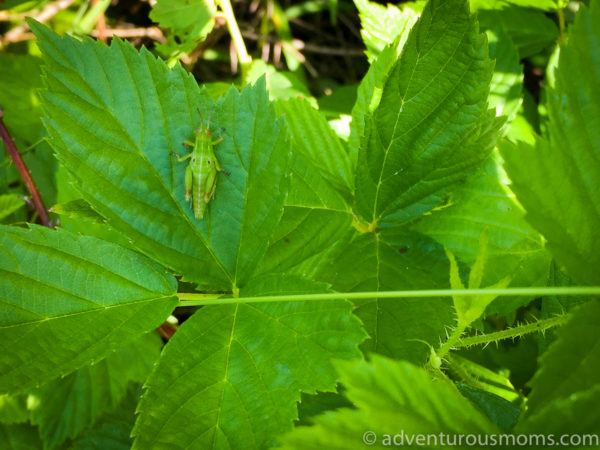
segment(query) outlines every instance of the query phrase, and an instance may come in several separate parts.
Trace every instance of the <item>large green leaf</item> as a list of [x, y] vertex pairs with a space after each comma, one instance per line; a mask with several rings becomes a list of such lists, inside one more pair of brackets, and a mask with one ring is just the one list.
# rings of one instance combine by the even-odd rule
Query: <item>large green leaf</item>
[[526, 219], [546, 237], [548, 248], [556, 259], [578, 283], [591, 285], [600, 283], [600, 242], [598, 231], [600, 220], [600, 140], [596, 132], [600, 127], [600, 105], [591, 99], [600, 98], [600, 86], [597, 81], [600, 70], [600, 48], [592, 43], [600, 41], [600, 5], [595, 1], [590, 10], [582, 6], [570, 31], [569, 43], [561, 48], [558, 68], [555, 73], [555, 86], [546, 90], [548, 115], [547, 136], [536, 140], [535, 148], [523, 143], [516, 145], [507, 144], [504, 153], [507, 172], [513, 183], [512, 188], [527, 212]]
[[486, 109], [493, 64], [489, 59], [486, 37], [479, 34], [476, 20], [470, 14], [465, 0], [433, 0], [428, 3], [421, 17], [412, 30], [399, 59], [385, 82], [378, 107], [372, 114], [366, 113], [364, 135], [360, 141], [355, 183], [356, 189], [355, 210], [369, 223], [379, 223], [383, 226], [400, 224], [410, 221], [433, 208], [454, 184], [461, 180], [487, 157], [493, 146], [498, 125], [493, 112]]
[[[305, 302], [223, 305], [204, 307], [183, 323], [165, 349], [158, 365], [146, 384], [147, 389], [138, 408], [140, 414], [134, 430], [136, 449], [157, 448], [263, 448], [271, 444], [275, 435], [291, 430], [293, 420], [297, 418], [296, 402], [300, 399], [300, 392], [335, 391], [337, 375], [329, 359], [334, 358], [348, 359], [361, 357], [358, 346], [365, 336], [358, 320], [352, 314], [352, 305], [345, 301], [324, 301], [320, 302]], [[243, 296], [323, 292], [327, 286], [293, 277], [267, 277], [256, 281], [241, 291]]]
[[[373, 354], [371, 361], [340, 361], [335, 364], [341, 375], [341, 381], [347, 389], [346, 393], [357, 409], [346, 408], [313, 418], [315, 425], [311, 427], [300, 427], [290, 434], [282, 438], [284, 449], [364, 449], [368, 441], [370, 448], [388, 448], [394, 446], [393, 436], [402, 434], [404, 445], [414, 444], [415, 434], [437, 435], [441, 433], [464, 434], [481, 434], [497, 432], [497, 427], [479, 410], [465, 398], [451, 385], [443, 381], [433, 381], [425, 370], [404, 361], [395, 361]], [[426, 448], [439, 448], [429, 444]]]
[[62, 443], [68, 438], [73, 438], [86, 428], [91, 426], [104, 414], [116, 408], [125, 396], [130, 380], [141, 384], [145, 381], [160, 353], [162, 342], [157, 333], [150, 333], [135, 341], [130, 345], [111, 355], [99, 362], [82, 368], [68, 376], [56, 379], [30, 392], [28, 402], [30, 406], [32, 424], [39, 425], [39, 432], [46, 446], [53, 448]]
[[83, 197], [117, 230], [128, 236], [138, 248], [185, 278], [209, 289], [226, 290], [244, 283], [250, 277], [266, 250], [271, 232], [281, 217], [289, 155], [286, 130], [269, 103], [263, 80], [239, 92], [232, 88], [216, 105], [210, 120], [215, 129], [224, 128], [223, 141], [214, 149], [221, 163], [232, 175], [219, 174], [215, 196], [203, 220], [195, 219], [188, 203], [184, 199], [184, 175], [186, 164], [178, 163], [171, 153], [184, 154], [183, 141], [191, 137], [193, 128], [199, 123], [198, 108], [207, 120], [212, 100], [201, 92], [192, 77], [180, 67], [171, 70], [145, 50], [138, 53], [131, 45], [115, 39], [110, 47], [88, 40], [79, 42], [69, 37], [59, 38], [41, 25], [32, 23], [46, 62], [46, 87], [44, 102], [52, 144], [64, 166], [68, 169]]
[[[317, 276], [320, 280], [330, 283], [335, 291], [348, 292], [448, 288], [448, 263], [442, 249], [429, 239], [424, 239], [416, 233], [408, 233], [404, 236], [389, 236], [378, 234], [366, 233], [355, 235], [337, 244], [333, 252], [323, 258]], [[370, 337], [362, 346], [364, 352], [374, 352], [400, 359], [407, 359], [416, 363], [423, 363], [429, 352], [428, 347], [416, 340], [426, 341], [435, 346], [445, 334], [445, 327], [454, 322], [452, 303], [449, 298], [417, 298], [383, 299], [375, 297], [371, 299], [356, 301], [358, 307], [355, 312], [361, 318]]]
[[0, 364], [0, 391], [25, 390], [77, 369], [100, 359], [161, 324], [177, 304], [175, 279], [146, 257], [113, 244], [60, 230], [51, 230], [37, 226], [27, 229], [2, 226], [0, 230], [0, 300], [2, 311], [0, 318], [0, 341], [2, 345]]

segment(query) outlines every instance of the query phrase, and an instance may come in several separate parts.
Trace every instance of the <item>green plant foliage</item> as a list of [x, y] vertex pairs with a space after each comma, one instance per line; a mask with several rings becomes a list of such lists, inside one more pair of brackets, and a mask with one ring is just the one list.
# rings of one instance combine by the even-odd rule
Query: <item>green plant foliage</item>
[[362, 25], [361, 34], [367, 48], [366, 53], [369, 61], [373, 61], [386, 46], [394, 41], [400, 35], [400, 41], [399, 46], [402, 47], [408, 36], [410, 30], [416, 22], [418, 18], [418, 14], [410, 9], [402, 10], [395, 6], [390, 4], [385, 7], [379, 4], [365, 0], [355, 0], [355, 5], [359, 11]]
[[182, 53], [187, 53], [193, 50], [198, 43], [206, 38], [214, 26], [214, 19], [216, 8], [214, 0], [157, 0], [150, 13], [150, 18], [162, 27], [171, 30], [167, 37], [167, 42], [158, 46], [158, 51], [167, 56], [178, 56]]
[[[355, 448], [396, 446], [399, 432], [407, 445], [419, 434], [497, 435], [597, 433], [600, 421], [599, 278], [600, 169], [599, 46], [600, 0], [428, 0], [384, 6], [368, 0], [287, 2], [265, 1], [160, 0], [153, 4], [75, 1], [50, 12], [45, 3], [4, 1], [0, 17], [0, 98], [9, 134], [13, 136], [58, 230], [40, 227], [22, 176], [4, 148], [0, 148], [0, 218], [13, 226], [0, 225], [0, 449], [174, 449]], [[178, 161], [200, 127], [221, 166], [203, 218], [196, 218], [185, 193], [187, 165]], [[24, 15], [36, 16], [46, 24], [28, 20], [38, 48], [25, 27]], [[130, 43], [109, 35], [114, 32], [137, 35]], [[148, 19], [157, 21], [167, 42]]]
[[594, 1], [590, 10], [582, 6], [572, 30], [568, 44], [561, 47], [559, 64], [555, 74], [555, 86], [546, 90], [548, 117], [547, 132], [544, 137], [536, 138], [535, 148], [522, 142], [515, 145], [504, 143], [504, 155], [508, 174], [512, 181], [512, 188], [527, 211], [526, 218], [547, 240], [547, 246], [558, 262], [564, 266], [571, 277], [582, 284], [594, 285], [600, 283], [600, 243], [597, 225], [600, 221], [600, 143], [593, 132], [600, 127], [600, 105], [588, 99], [600, 96], [597, 75], [600, 71], [600, 50], [589, 43], [591, 38], [600, 39], [600, 29], [594, 25], [600, 22], [600, 6]]
[[315, 425], [311, 427], [301, 427], [283, 438], [283, 448], [324, 449], [364, 448], [363, 436], [366, 431], [372, 431], [377, 437], [374, 448], [385, 448], [384, 433], [393, 436], [402, 430], [407, 438], [413, 438], [413, 434], [466, 433], [490, 433], [498, 430], [487, 417], [450, 385], [443, 381], [433, 381], [425, 370], [403, 361], [395, 361], [379, 356], [373, 355], [371, 362], [357, 361], [337, 362], [336, 366], [340, 373], [342, 382], [347, 389], [347, 395], [357, 409], [343, 409], [313, 418]]
[[141, 383], [146, 379], [159, 355], [162, 343], [157, 334], [152, 333], [137, 339], [131, 344], [97, 363], [84, 367], [65, 377], [54, 380], [30, 392], [28, 402], [31, 412], [31, 421], [33, 425], [39, 425], [40, 436], [47, 447], [53, 448], [62, 443], [68, 438], [73, 438], [86, 428], [90, 427], [105, 413], [115, 409], [125, 396], [130, 381]]
[[532, 55], [547, 47], [556, 41], [559, 31], [554, 21], [545, 15], [544, 12], [516, 6], [503, 4], [498, 10], [493, 7], [490, 9], [482, 9], [478, 10], [478, 17], [480, 24], [483, 29], [502, 29], [509, 35], [519, 51], [520, 58], [524, 58]]
[[0, 392], [22, 391], [71, 372], [91, 362], [96, 361], [162, 323], [176, 305], [174, 279], [146, 258], [116, 245], [85, 236], [78, 236], [62, 230], [54, 231], [36, 226], [26, 229], [2, 226], [0, 230], [0, 273], [0, 297], [3, 307], [0, 338], [3, 343], [3, 355], [0, 361]]
[[[358, 345], [365, 336], [356, 317], [352, 315], [352, 305], [345, 301], [268, 303], [260, 305], [219, 305], [202, 308], [183, 324], [165, 349], [158, 366], [146, 383], [147, 390], [138, 409], [140, 415], [134, 431], [136, 438], [134, 448], [178, 447], [215, 448], [262, 448], [270, 444], [276, 435], [291, 430], [293, 420], [297, 418], [296, 403], [300, 398], [300, 392], [335, 391], [336, 373], [330, 362], [331, 358], [359, 358]], [[293, 277], [267, 277], [253, 282], [240, 293], [245, 296], [307, 292], [323, 292], [323, 285]]]
[[15, 194], [6, 194], [4, 195], [0, 195], [0, 219], [3, 219], [19, 209], [25, 205], [25, 204], [22, 198]]
[[[429, 215], [424, 216], [414, 227], [418, 231], [432, 237], [450, 251], [460, 260], [470, 265], [474, 263], [479, 250], [479, 237], [486, 228], [489, 232], [489, 246], [485, 263], [486, 267], [483, 279], [483, 285], [491, 285], [508, 276], [512, 279], [511, 286], [545, 285], [551, 257], [544, 248], [542, 237], [524, 220], [524, 212], [509, 187], [509, 181], [502, 167], [500, 154], [495, 151], [483, 167], [452, 194], [448, 205], [434, 211]], [[498, 298], [488, 309], [488, 313], [508, 314], [532, 299], [527, 297]]]
[[[410, 234], [401, 237], [393, 236], [380, 236], [366, 233], [360, 235], [356, 234], [338, 243], [331, 254], [322, 256], [323, 260], [317, 274], [319, 279], [328, 281], [335, 290], [343, 292], [352, 291], [379, 291], [422, 288], [426, 286], [439, 288], [448, 287], [447, 275], [448, 265], [442, 249], [429, 240]], [[364, 352], [375, 352], [388, 356], [420, 363], [424, 362], [428, 349], [419, 340], [435, 345], [445, 333], [445, 326], [454, 320], [450, 298], [417, 299], [382, 299], [375, 297], [371, 299], [358, 301], [356, 313], [361, 319], [370, 338], [362, 346]]]
[[140, 395], [140, 385], [134, 383], [130, 383], [127, 393], [116, 410], [104, 415], [92, 428], [88, 429], [79, 435], [75, 440], [71, 442], [68, 448], [70, 450], [130, 450], [133, 440], [130, 436], [130, 432], [133, 427], [135, 419], [135, 411]]
[[[600, 382], [597, 376], [600, 366], [600, 331], [598, 325], [600, 318], [600, 301], [590, 301], [577, 309], [568, 323], [557, 332], [557, 338], [540, 360], [540, 367], [530, 384], [532, 389], [528, 402], [528, 411], [521, 428], [525, 432], [551, 432], [588, 433], [597, 432], [600, 418], [600, 411], [593, 403], [600, 401]], [[583, 341], [586, 345], [580, 345]]]
[[464, 2], [459, 0], [443, 2], [432, 0], [428, 4], [405, 44], [400, 59], [394, 66], [384, 85], [379, 104], [371, 114], [365, 114], [364, 137], [361, 138], [355, 184], [356, 192], [355, 209], [366, 222], [390, 226], [402, 224], [412, 220], [433, 208], [448, 191], [449, 187], [465, 178], [466, 174], [486, 158], [493, 145], [499, 123], [487, 109], [487, 99], [493, 66], [489, 59], [485, 37], [479, 35], [476, 23]]
[[39, 449], [43, 448], [43, 444], [39, 437], [35, 428], [27, 424], [20, 424], [10, 425], [0, 424], [0, 442], [2, 442], [6, 449], [22, 450]]

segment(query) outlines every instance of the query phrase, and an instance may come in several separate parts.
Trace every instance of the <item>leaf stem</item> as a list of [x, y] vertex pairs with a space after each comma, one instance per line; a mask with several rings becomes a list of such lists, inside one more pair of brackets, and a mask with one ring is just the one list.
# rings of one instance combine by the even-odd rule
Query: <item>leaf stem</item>
[[236, 51], [241, 68], [242, 76], [242, 81], [251, 62], [251, 58], [248, 53], [238, 25], [234, 15], [230, 0], [218, 0], [227, 24], [228, 29]]
[[455, 295], [472, 296], [482, 295], [513, 296], [529, 295], [534, 296], [550, 296], [554, 295], [571, 296], [600, 296], [600, 285], [590, 287], [541, 287], [519, 288], [489, 289], [459, 289], [425, 290], [385, 291], [357, 292], [339, 293], [301, 294], [292, 295], [228, 298], [206, 298], [206, 294], [184, 293], [177, 293], [180, 300], [180, 306], [199, 306], [217, 304], [257, 303], [278, 302], [309, 301], [321, 301], [341, 299], [354, 300], [380, 298], [378, 299], [438, 297], [450, 297]]
[[527, 334], [535, 332], [542, 332], [550, 328], [561, 325], [567, 321], [569, 317], [566, 313], [552, 318], [546, 319], [496, 332], [487, 334], [467, 337], [461, 339], [452, 346], [455, 348], [460, 348], [491, 343], [496, 341], [518, 337]]
[[48, 214], [38, 190], [24, 161], [23, 160], [10, 134], [3, 121], [4, 112], [1, 106], [0, 109], [0, 136], [9, 152], [10, 155], [21, 175], [32, 197], [35, 208], [39, 215], [43, 225], [52, 228], [52, 226]]

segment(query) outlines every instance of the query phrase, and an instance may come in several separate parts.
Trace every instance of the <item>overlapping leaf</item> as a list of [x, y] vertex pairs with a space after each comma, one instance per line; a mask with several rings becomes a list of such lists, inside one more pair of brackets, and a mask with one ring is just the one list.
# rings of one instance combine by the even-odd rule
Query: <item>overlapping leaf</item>
[[66, 377], [56, 379], [30, 392], [28, 402], [30, 406], [32, 424], [39, 425], [39, 433], [48, 448], [53, 448], [61, 444], [68, 438], [73, 438], [86, 428], [90, 427], [104, 414], [116, 408], [124, 397], [131, 380], [141, 384], [145, 381], [160, 353], [162, 342], [156, 333], [150, 333], [136, 340], [130, 345], [111, 355], [99, 362], [82, 368]]
[[556, 340], [542, 356], [540, 360], [540, 368], [531, 382], [532, 391], [529, 397], [527, 415], [521, 427], [524, 432], [577, 432], [588, 433], [596, 431], [599, 417], [598, 408], [593, 406], [600, 398], [600, 384], [597, 375], [600, 370], [600, 331], [598, 325], [600, 318], [600, 302], [592, 300], [575, 311], [571, 320], [558, 331]]
[[145, 50], [138, 53], [132, 46], [117, 40], [109, 47], [88, 40], [79, 42], [69, 37], [59, 38], [42, 26], [31, 23], [38, 36], [46, 65], [46, 87], [44, 104], [48, 117], [46, 123], [59, 158], [73, 177], [84, 198], [116, 229], [127, 235], [138, 248], [185, 278], [209, 289], [226, 290], [246, 282], [266, 251], [270, 233], [281, 217], [283, 202], [286, 194], [289, 153], [285, 129], [269, 102], [263, 80], [239, 93], [233, 88], [216, 106], [210, 121], [215, 129], [224, 128], [222, 141], [215, 150], [220, 163], [232, 174], [219, 173], [215, 197], [204, 220], [195, 219], [184, 197], [184, 175], [186, 164], [178, 163], [171, 153], [185, 154], [182, 142], [192, 136], [192, 131], [199, 122], [198, 109], [208, 118], [211, 100], [201, 92], [192, 77], [179, 67], [172, 71]]
[[[294, 432], [282, 438], [284, 449], [356, 449], [365, 448], [365, 439], [375, 439], [368, 441], [376, 448], [387, 448], [394, 445], [394, 441], [385, 442], [385, 435], [393, 437], [402, 433], [406, 445], [414, 440], [417, 434], [438, 435], [442, 433], [458, 434], [463, 433], [485, 434], [497, 432], [497, 427], [479, 410], [450, 385], [442, 381], [432, 381], [426, 371], [405, 361], [394, 361], [374, 354], [370, 362], [360, 361], [345, 361], [335, 363], [341, 375], [341, 381], [347, 389], [347, 395], [357, 409], [345, 408], [314, 418], [314, 426], [297, 428]], [[429, 444], [427, 448], [437, 448]]]
[[600, 140], [596, 131], [600, 128], [600, 105], [590, 99], [600, 98], [600, 87], [597, 80], [600, 69], [600, 49], [592, 43], [600, 40], [600, 5], [594, 1], [590, 10], [582, 6], [571, 30], [568, 44], [561, 48], [558, 68], [555, 73], [555, 87], [547, 89], [548, 130], [546, 138], [537, 138], [535, 148], [523, 143], [516, 145], [507, 144], [504, 153], [507, 172], [513, 184], [512, 188], [527, 212], [526, 219], [547, 238], [547, 246], [557, 261], [566, 268], [571, 278], [582, 284], [594, 285], [600, 283], [600, 243], [598, 228], [600, 221]]
[[355, 210], [369, 223], [379, 223], [383, 225], [398, 225], [416, 218], [434, 207], [453, 184], [461, 180], [487, 157], [494, 143], [498, 124], [487, 109], [487, 98], [494, 64], [489, 60], [486, 38], [478, 33], [477, 22], [470, 15], [467, 3], [462, 0], [439, 1], [431, 0], [405, 43], [400, 59], [395, 65], [385, 83], [377, 109], [365, 119], [364, 135], [361, 139], [355, 183], [356, 189]]
[[[447, 284], [448, 265], [442, 249], [430, 240], [420, 237], [415, 232], [400, 236], [385, 236], [366, 233], [353, 236], [337, 244], [334, 250], [323, 258], [317, 277], [331, 284], [336, 291], [348, 292], [446, 288]], [[416, 339], [436, 345], [445, 334], [445, 327], [455, 319], [450, 299], [439, 298], [425, 299], [384, 299], [375, 298], [357, 301], [356, 313], [361, 319], [370, 337], [362, 346], [363, 351], [379, 353], [391, 357], [423, 363], [428, 353], [427, 347]]]
[[[524, 219], [524, 212], [508, 187], [509, 182], [501, 166], [501, 157], [495, 152], [481, 169], [452, 194], [450, 205], [423, 217], [413, 228], [433, 238], [453, 253], [463, 262], [469, 265], [473, 264], [478, 252], [480, 235], [487, 228], [489, 232], [489, 246], [483, 285], [491, 285], [508, 276], [512, 277], [511, 286], [522, 286], [543, 285], [546, 281], [549, 268], [550, 258], [543, 245], [542, 238]], [[488, 313], [508, 314], [531, 299], [510, 297], [497, 299], [488, 309]]]
[[0, 301], [2, 308], [0, 327], [0, 340], [2, 347], [0, 365], [0, 392], [25, 390], [70, 372], [101, 358], [161, 324], [177, 304], [175, 279], [146, 257], [115, 245], [93, 238], [76, 235], [62, 230], [55, 231], [36, 226], [26, 229], [2, 226], [0, 230]]
[[[291, 430], [293, 421], [297, 416], [296, 403], [300, 398], [300, 392], [334, 391], [337, 377], [330, 358], [359, 358], [358, 345], [365, 337], [358, 320], [352, 314], [352, 305], [345, 301], [218, 305], [202, 308], [183, 324], [164, 350], [158, 366], [146, 384], [147, 389], [138, 408], [140, 414], [134, 430], [136, 437], [134, 448], [263, 448], [271, 444], [277, 434]], [[243, 296], [323, 292], [325, 285], [291, 277], [268, 277], [254, 282], [241, 292]]]

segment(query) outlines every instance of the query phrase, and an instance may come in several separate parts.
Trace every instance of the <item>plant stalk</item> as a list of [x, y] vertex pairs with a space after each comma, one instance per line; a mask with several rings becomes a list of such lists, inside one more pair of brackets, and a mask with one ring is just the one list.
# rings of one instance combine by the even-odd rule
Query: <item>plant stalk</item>
[[251, 58], [248, 53], [242, 36], [233, 12], [232, 6], [230, 0], [218, 0], [227, 24], [228, 30], [235, 48], [241, 68], [242, 76], [243, 81], [246, 73], [247, 73], [247, 69], [251, 62]]
[[207, 294], [183, 293], [177, 293], [180, 300], [179, 306], [200, 306], [218, 304], [257, 303], [278, 302], [309, 301], [321, 301], [342, 299], [353, 300], [380, 298], [412, 298], [435, 297], [451, 297], [455, 295], [471, 296], [482, 295], [513, 296], [529, 295], [534, 296], [550, 296], [554, 295], [569, 296], [600, 296], [600, 285], [590, 287], [541, 287], [519, 288], [489, 289], [458, 289], [387, 291], [359, 292], [337, 293], [301, 294], [273, 296], [243, 297], [236, 298], [226, 297], [218, 297], [206, 298]]
[[48, 227], [53, 228], [47, 211], [37, 188], [26, 165], [21, 156], [10, 134], [3, 121], [4, 112], [1, 106], [0, 108], [0, 136], [9, 152], [10, 155], [21, 175], [32, 197], [33, 203], [43, 225]]

